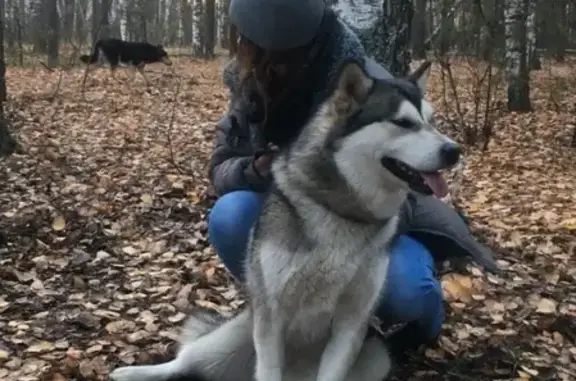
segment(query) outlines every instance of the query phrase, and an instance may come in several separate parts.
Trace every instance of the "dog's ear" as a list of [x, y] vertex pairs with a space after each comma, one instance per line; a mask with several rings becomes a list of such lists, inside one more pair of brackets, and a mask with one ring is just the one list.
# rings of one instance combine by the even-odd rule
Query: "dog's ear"
[[424, 61], [413, 73], [411, 73], [407, 79], [418, 86], [423, 94], [426, 94], [427, 83], [430, 72], [432, 62], [428, 61]]
[[350, 113], [367, 98], [374, 85], [374, 81], [357, 62], [346, 62], [341, 68], [336, 86], [335, 97], [336, 107], [339, 113]]
[[163, 45], [161, 44], [159, 44], [157, 45], [158, 49], [163, 49]]

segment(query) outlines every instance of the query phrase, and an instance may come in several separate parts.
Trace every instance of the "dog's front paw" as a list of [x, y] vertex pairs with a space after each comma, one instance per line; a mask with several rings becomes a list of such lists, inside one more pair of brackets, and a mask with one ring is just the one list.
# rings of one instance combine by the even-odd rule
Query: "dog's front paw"
[[111, 372], [108, 378], [113, 381], [162, 381], [164, 378], [159, 378], [156, 372], [152, 371], [153, 366], [130, 366], [118, 368]]

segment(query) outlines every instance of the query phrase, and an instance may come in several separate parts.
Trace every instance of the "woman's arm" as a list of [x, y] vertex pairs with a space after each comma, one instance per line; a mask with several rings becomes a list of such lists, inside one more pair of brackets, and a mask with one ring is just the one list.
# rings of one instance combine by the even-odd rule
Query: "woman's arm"
[[216, 192], [220, 195], [238, 190], [250, 190], [258, 192], [265, 191], [270, 182], [270, 178], [259, 174], [254, 165], [254, 157], [249, 136], [237, 136], [233, 134], [233, 131], [241, 128], [235, 124], [239, 123], [234, 116], [227, 115], [218, 122], [217, 126], [215, 147], [212, 154], [209, 175]]

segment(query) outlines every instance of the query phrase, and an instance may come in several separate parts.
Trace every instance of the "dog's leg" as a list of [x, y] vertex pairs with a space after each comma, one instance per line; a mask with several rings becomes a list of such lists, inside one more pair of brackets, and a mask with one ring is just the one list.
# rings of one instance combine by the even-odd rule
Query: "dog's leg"
[[334, 321], [331, 336], [325, 348], [321, 358], [317, 381], [344, 381], [346, 378], [352, 366], [355, 362], [362, 347], [367, 330], [367, 321], [361, 321], [360, 316], [356, 316], [357, 320], [345, 319], [339, 319]]
[[366, 339], [359, 354], [346, 379], [346, 381], [383, 381], [388, 375], [391, 368], [391, 360], [388, 351], [381, 338], [374, 336]]
[[141, 74], [145, 81], [148, 88], [150, 86], [150, 82], [145, 72], [144, 71], [144, 64], [140, 64], [136, 66], [137, 71]]
[[256, 381], [281, 381], [282, 379], [285, 358], [284, 357], [284, 320], [279, 316], [274, 316], [271, 310], [264, 306], [260, 306], [254, 310], [254, 324], [253, 329], [254, 345], [256, 353]]
[[368, 273], [361, 271], [352, 279], [351, 284], [355, 285], [347, 294], [343, 295], [335, 311], [330, 338], [322, 354], [317, 381], [344, 381], [355, 363], [362, 348], [368, 329], [369, 319], [379, 297], [386, 276], [389, 260], [387, 256], [374, 257], [372, 261], [366, 263]]
[[183, 345], [175, 359], [169, 362], [157, 365], [131, 366], [114, 369], [109, 378], [114, 381], [168, 381], [182, 379], [193, 381], [198, 380], [221, 381], [252, 381], [255, 359], [252, 337], [252, 321], [249, 311], [246, 310], [217, 328], [213, 331]]
[[111, 77], [112, 79], [118, 82], [120, 82], [116, 77], [117, 70], [117, 66], [113, 65], [109, 67], [111, 68], [110, 69]]

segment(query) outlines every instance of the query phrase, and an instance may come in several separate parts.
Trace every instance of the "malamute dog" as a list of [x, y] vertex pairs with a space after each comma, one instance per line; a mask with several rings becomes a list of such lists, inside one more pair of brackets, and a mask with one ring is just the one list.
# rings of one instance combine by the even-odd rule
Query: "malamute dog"
[[248, 250], [246, 286], [250, 296], [249, 307], [235, 317], [223, 323], [215, 323], [200, 314], [189, 320], [188, 336], [175, 360], [159, 365], [123, 367], [112, 372], [111, 379], [118, 381], [164, 381], [177, 380], [240, 381], [382, 381], [390, 371], [390, 361], [384, 342], [375, 335], [367, 335], [370, 319], [385, 283], [389, 259], [386, 251], [396, 231], [399, 209], [408, 192], [407, 182], [413, 171], [420, 172], [431, 186], [441, 193], [445, 186], [438, 171], [453, 166], [459, 160], [460, 148], [456, 143], [437, 131], [432, 124], [433, 107], [422, 98], [430, 64], [426, 63], [408, 78], [383, 81], [372, 79], [357, 63], [349, 62], [343, 66], [330, 98], [321, 106], [293, 143], [279, 153], [272, 166], [275, 182], [253, 231]]

